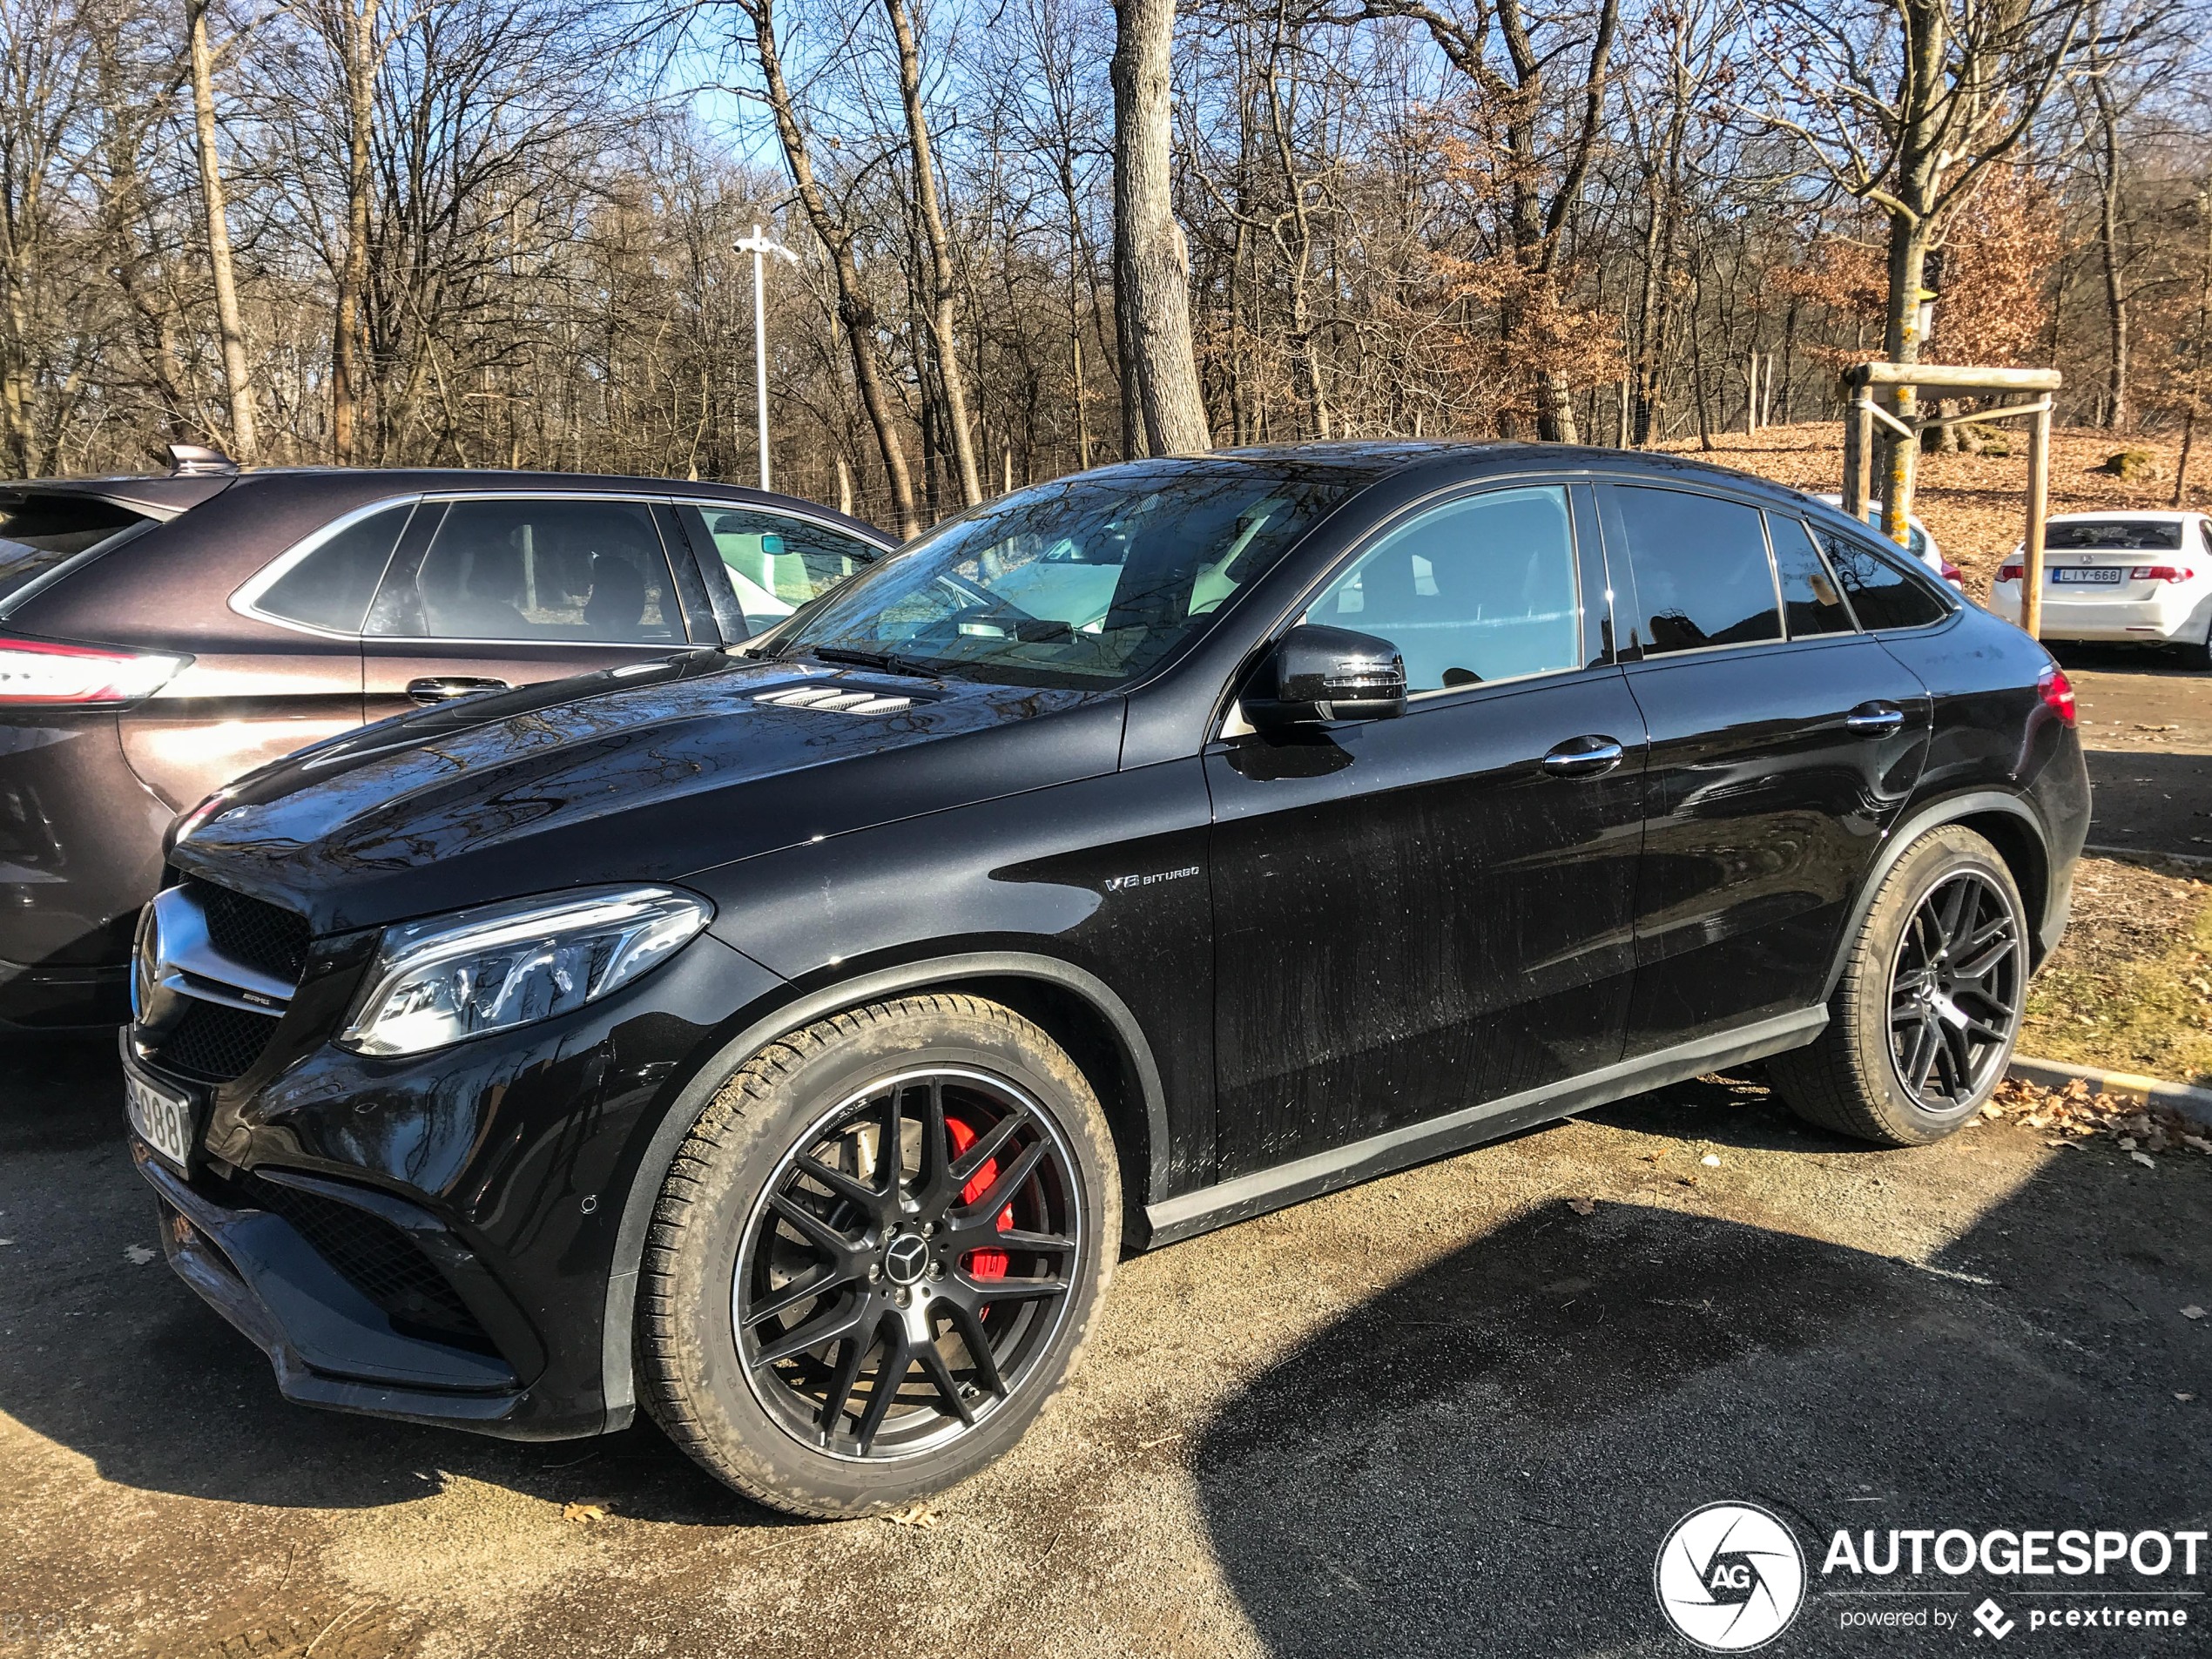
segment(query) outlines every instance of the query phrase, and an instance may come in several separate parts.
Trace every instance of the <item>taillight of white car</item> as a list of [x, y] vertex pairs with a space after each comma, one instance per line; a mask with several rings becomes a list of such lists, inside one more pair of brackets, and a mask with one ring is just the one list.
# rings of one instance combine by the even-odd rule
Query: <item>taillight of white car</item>
[[0, 706], [107, 706], [132, 703], [160, 689], [192, 658], [164, 652], [138, 652], [0, 636]]

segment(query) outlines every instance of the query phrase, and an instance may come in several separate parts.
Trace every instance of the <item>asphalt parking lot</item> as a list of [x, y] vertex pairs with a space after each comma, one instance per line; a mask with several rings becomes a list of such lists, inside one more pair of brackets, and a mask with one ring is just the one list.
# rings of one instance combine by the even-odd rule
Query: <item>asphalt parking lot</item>
[[[153, 1259], [150, 1206], [121, 1148], [114, 1062], [102, 1048], [46, 1047], [0, 1053], [0, 1655], [291, 1656], [917, 1655], [1680, 1653], [1650, 1595], [1652, 1553], [1672, 1521], [1709, 1500], [1749, 1498], [1785, 1516], [1811, 1548], [1838, 1527], [2204, 1527], [2212, 1324], [2181, 1312], [2212, 1301], [2212, 1158], [2161, 1156], [2147, 1170], [2106, 1141], [2061, 1150], [2010, 1123], [1979, 1127], [1934, 1150], [1878, 1153], [1799, 1127], [1755, 1085], [1689, 1084], [1123, 1264], [1087, 1367], [1015, 1456], [911, 1524], [793, 1524], [730, 1498], [646, 1429], [599, 1442], [522, 1447], [285, 1406], [260, 1359]], [[1863, 1653], [1900, 1639], [1836, 1629], [1840, 1600], [1814, 1596], [1785, 1640], [1791, 1653]]]
[[2091, 843], [2102, 847], [2212, 859], [2212, 674], [2180, 670], [2169, 652], [2136, 648], [2059, 644], [2054, 651], [2076, 689], [2081, 732], [2096, 801]]

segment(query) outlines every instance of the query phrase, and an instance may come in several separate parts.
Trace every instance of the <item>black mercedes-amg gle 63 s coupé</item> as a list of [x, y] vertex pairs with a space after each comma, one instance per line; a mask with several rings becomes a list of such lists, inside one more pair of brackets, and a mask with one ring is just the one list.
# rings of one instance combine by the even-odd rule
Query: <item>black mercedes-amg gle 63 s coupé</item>
[[1638, 1091], [1754, 1059], [1807, 1119], [1890, 1146], [1932, 1142], [1976, 1112], [2008, 1062], [2029, 974], [2060, 934], [2089, 803], [2070, 689], [2045, 651], [1859, 525], [1802, 495], [1683, 459], [1546, 447], [1366, 444], [1134, 462], [1009, 494], [948, 523], [753, 638], [428, 708], [333, 738], [246, 776], [179, 819], [139, 936], [125, 1055], [134, 1156], [158, 1193], [176, 1271], [266, 1353], [293, 1400], [529, 1439], [597, 1434], [645, 1412], [738, 1492], [803, 1515], [851, 1516], [941, 1489], [1004, 1453], [1071, 1372], [1118, 1258]]

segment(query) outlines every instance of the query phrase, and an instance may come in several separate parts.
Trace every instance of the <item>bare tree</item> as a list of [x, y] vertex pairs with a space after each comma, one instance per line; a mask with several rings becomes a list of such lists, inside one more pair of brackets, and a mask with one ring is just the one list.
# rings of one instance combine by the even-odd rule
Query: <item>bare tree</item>
[[243, 320], [239, 301], [228, 221], [228, 206], [220, 166], [213, 84], [214, 56], [207, 36], [208, 0], [185, 0], [187, 44], [193, 105], [195, 147], [206, 228], [206, 241], [214, 294], [230, 423], [230, 445], [236, 458], [249, 464], [259, 458], [259, 439]]
[[1116, 43], [1111, 68], [1116, 111], [1115, 172], [1117, 310], [1123, 338], [1125, 387], [1133, 383], [1146, 446], [1155, 455], [1196, 453], [1211, 448], [1211, 435], [1199, 383], [1191, 333], [1189, 244], [1174, 214], [1171, 159], [1170, 61], [1175, 12], [1174, 0], [1116, 0]]

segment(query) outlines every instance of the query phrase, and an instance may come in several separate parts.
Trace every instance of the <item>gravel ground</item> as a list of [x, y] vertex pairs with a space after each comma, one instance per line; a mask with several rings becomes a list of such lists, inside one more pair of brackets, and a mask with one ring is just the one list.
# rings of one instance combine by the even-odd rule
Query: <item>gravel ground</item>
[[[1086, 1369], [1017, 1453], [914, 1524], [792, 1524], [730, 1498], [645, 1429], [597, 1442], [529, 1447], [317, 1413], [282, 1404], [260, 1359], [153, 1260], [150, 1204], [122, 1152], [115, 1065], [105, 1051], [47, 1046], [0, 1057], [0, 1655], [289, 1656], [921, 1655], [1685, 1653], [1654, 1607], [1650, 1563], [1665, 1529], [1699, 1503], [1743, 1497], [1782, 1514], [1815, 1554], [1835, 1527], [2205, 1527], [2212, 1366], [2212, 1158], [2160, 1157], [2147, 1170], [2106, 1140], [2062, 1150], [2009, 1123], [1983, 1125], [1927, 1150], [1878, 1153], [1797, 1126], [1756, 1082], [1689, 1084], [1125, 1263]], [[1856, 1653], [1934, 1638], [1838, 1632], [1844, 1599], [1817, 1594], [1776, 1652]], [[2069, 1637], [2094, 1652], [2183, 1651], [2159, 1644]], [[605, 1520], [566, 1520], [572, 1503], [598, 1504]]]

